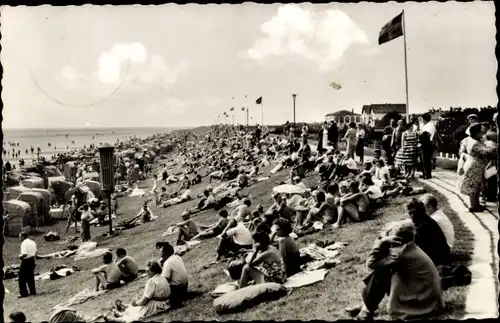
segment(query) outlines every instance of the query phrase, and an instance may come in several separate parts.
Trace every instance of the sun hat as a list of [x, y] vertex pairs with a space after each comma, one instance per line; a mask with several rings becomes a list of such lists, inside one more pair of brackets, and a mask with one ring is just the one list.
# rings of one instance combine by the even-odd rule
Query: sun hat
[[467, 116], [467, 120], [474, 119], [479, 119], [477, 115], [475, 114], [471, 114]]

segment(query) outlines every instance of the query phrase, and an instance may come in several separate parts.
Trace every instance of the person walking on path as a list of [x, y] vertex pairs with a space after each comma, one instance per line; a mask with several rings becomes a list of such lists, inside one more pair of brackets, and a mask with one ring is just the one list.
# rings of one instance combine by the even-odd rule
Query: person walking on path
[[37, 248], [36, 243], [32, 240], [28, 238], [28, 234], [26, 232], [22, 232], [19, 237], [21, 241], [20, 253], [19, 258], [21, 261], [19, 272], [19, 279], [18, 277], [19, 289], [20, 294], [19, 298], [23, 298], [36, 295], [35, 278], [35, 274], [34, 272], [36, 264], [35, 265], [35, 260], [37, 252]]

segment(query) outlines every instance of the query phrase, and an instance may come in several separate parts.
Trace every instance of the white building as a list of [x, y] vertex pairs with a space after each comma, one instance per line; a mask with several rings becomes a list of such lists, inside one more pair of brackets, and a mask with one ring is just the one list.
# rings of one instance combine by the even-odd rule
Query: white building
[[362, 119], [364, 123], [372, 127], [376, 127], [375, 126], [376, 121], [381, 120], [387, 113], [396, 112], [404, 118], [406, 117], [406, 104], [385, 104], [378, 104], [364, 105], [362, 109]]
[[340, 129], [352, 122], [356, 123], [357, 124], [362, 122], [362, 116], [359, 114], [345, 110], [341, 110], [336, 112], [325, 115], [325, 121], [328, 121], [326, 122], [332, 121], [336, 123], [338, 128]]

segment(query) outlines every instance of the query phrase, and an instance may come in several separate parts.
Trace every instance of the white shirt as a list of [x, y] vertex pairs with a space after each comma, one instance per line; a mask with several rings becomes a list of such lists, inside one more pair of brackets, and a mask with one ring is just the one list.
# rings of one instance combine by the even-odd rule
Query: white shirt
[[372, 185], [367, 189], [366, 194], [371, 200], [376, 200], [383, 197], [383, 194], [379, 187], [375, 186], [377, 185]]
[[192, 195], [192, 193], [190, 189], [188, 189], [182, 194], [182, 198], [185, 199], [190, 199]]
[[170, 285], [182, 285], [188, 283], [188, 274], [183, 261], [181, 257], [177, 255], [172, 255], [165, 261], [163, 265], [162, 276], [166, 278]]
[[26, 255], [26, 258], [36, 257], [35, 256], [37, 252], [37, 248], [36, 243], [32, 240], [28, 238], [26, 238], [21, 244], [21, 255]]
[[436, 130], [435, 125], [431, 122], [429, 122], [422, 127], [422, 132], [428, 132], [430, 135], [430, 140], [433, 141], [434, 136], [436, 132]]
[[348, 168], [352, 170], [356, 170], [357, 168], [357, 164], [354, 159], [350, 158], [349, 159], [344, 162], [344, 163], [347, 167]]
[[246, 246], [251, 245], [253, 244], [253, 240], [251, 232], [245, 227], [241, 224], [238, 224], [236, 227], [229, 229], [226, 233], [228, 237], [232, 237], [233, 241], [237, 244], [241, 246]]
[[455, 236], [454, 233], [454, 229], [453, 225], [449, 219], [446, 214], [444, 214], [442, 210], [438, 209], [440, 210], [435, 211], [430, 217], [435, 220], [443, 232], [443, 233], [450, 248], [452, 248], [454, 243]]
[[380, 168], [376, 167], [375, 169], [375, 173], [374, 175], [375, 179], [382, 181], [387, 181], [385, 180], [390, 179], [390, 172], [387, 166], [384, 166]]

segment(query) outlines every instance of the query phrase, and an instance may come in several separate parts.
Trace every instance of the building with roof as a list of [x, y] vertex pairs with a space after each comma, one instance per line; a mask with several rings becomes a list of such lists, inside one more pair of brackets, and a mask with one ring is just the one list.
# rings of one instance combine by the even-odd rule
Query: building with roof
[[391, 113], [396, 112], [404, 118], [406, 117], [406, 104], [392, 104], [387, 103], [383, 104], [377, 104], [363, 105], [361, 114], [363, 122], [362, 122], [370, 126], [375, 127], [375, 122], [382, 119], [387, 113]]
[[357, 124], [362, 122], [362, 116], [359, 114], [353, 112], [355, 111], [341, 110], [336, 112], [327, 114], [325, 116], [325, 121], [329, 122], [330, 121], [337, 123], [337, 127], [342, 128], [352, 122], [356, 123]]

